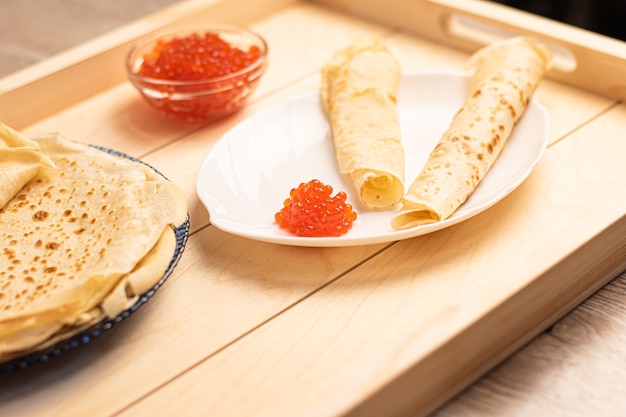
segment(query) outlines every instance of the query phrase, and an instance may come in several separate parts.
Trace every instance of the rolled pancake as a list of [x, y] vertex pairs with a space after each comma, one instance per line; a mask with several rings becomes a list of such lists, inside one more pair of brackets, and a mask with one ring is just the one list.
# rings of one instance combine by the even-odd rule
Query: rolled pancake
[[518, 37], [483, 48], [472, 56], [467, 66], [474, 71], [466, 99], [435, 147], [422, 170], [403, 197], [400, 211], [392, 220], [392, 226], [396, 231], [447, 219], [471, 195], [499, 155], [514, 127], [524, 112], [535, 90], [551, 62], [551, 54], [547, 48], [528, 39]]
[[185, 198], [177, 187], [144, 165], [56, 136], [36, 139], [40, 148], [54, 163], [54, 167], [42, 166], [37, 173], [0, 211], [0, 238], [5, 244], [0, 256], [0, 361], [8, 358], [15, 352], [23, 352], [120, 312], [131, 305], [139, 294], [161, 278], [174, 252], [173, 228], [183, 223], [186, 217]]
[[350, 176], [361, 202], [369, 209], [385, 209], [398, 204], [404, 192], [404, 153], [396, 106], [396, 95], [401, 73], [400, 65], [384, 44], [378, 41], [358, 43], [336, 52], [326, 66], [322, 69], [321, 96], [330, 120], [339, 172]]
[[38, 143], [27, 139], [18, 132], [0, 122], [0, 208], [4, 206], [25, 184], [33, 178], [42, 164], [51, 165], [50, 160], [42, 155]]

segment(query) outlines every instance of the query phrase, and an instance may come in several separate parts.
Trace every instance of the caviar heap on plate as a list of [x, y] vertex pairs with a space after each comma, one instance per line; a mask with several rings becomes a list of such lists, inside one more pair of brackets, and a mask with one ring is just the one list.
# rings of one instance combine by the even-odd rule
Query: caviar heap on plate
[[285, 200], [283, 208], [275, 214], [275, 222], [282, 228], [297, 236], [308, 237], [334, 237], [346, 234], [351, 228], [358, 215], [346, 201], [346, 193], [341, 191], [332, 197], [333, 188], [316, 179], [301, 184], [297, 188], [293, 188], [290, 192], [290, 197]]
[[256, 87], [265, 68], [267, 47], [263, 39], [250, 32], [235, 27], [225, 27], [206, 31], [176, 33], [149, 41], [136, 47], [129, 55], [127, 64], [130, 79], [146, 100], [164, 114], [190, 122], [213, 121], [228, 115], [240, 109], [250, 94]]

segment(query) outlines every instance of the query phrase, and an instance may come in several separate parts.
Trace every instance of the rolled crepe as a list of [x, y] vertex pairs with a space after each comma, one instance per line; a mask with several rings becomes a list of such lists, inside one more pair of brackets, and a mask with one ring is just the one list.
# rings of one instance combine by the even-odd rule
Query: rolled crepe
[[401, 73], [400, 65], [381, 41], [359, 43], [336, 52], [322, 71], [321, 95], [330, 119], [339, 172], [350, 176], [362, 203], [369, 209], [386, 209], [398, 204], [404, 193], [404, 154], [396, 106], [396, 95]]
[[524, 112], [536, 88], [551, 63], [551, 54], [547, 48], [528, 39], [518, 37], [483, 48], [472, 56], [467, 66], [474, 71], [466, 99], [435, 147], [421, 172], [411, 185], [403, 198], [400, 211], [392, 220], [392, 227], [397, 230], [407, 229], [424, 224], [441, 221], [451, 216], [464, 201], [471, 195], [499, 155], [514, 127]]

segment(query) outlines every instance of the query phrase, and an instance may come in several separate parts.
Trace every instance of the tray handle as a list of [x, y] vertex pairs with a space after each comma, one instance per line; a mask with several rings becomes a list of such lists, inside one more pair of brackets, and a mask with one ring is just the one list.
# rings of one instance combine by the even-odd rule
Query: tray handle
[[545, 43], [554, 54], [554, 64], [547, 77], [584, 89], [621, 100], [626, 99], [626, 43], [579, 28], [505, 6], [484, 1], [428, 0], [438, 12], [438, 18], [443, 36], [452, 41], [464, 44], [467, 49], [471, 50], [495, 41], [518, 35], [533, 37]]
[[386, 0], [384, 6], [377, 0], [317, 0], [318, 3], [397, 28], [444, 45], [471, 52], [491, 42], [519, 35], [532, 37], [546, 44], [555, 56], [554, 67], [545, 75], [549, 78], [586, 90], [623, 101], [626, 99], [626, 43], [609, 37], [497, 3], [483, 0]]

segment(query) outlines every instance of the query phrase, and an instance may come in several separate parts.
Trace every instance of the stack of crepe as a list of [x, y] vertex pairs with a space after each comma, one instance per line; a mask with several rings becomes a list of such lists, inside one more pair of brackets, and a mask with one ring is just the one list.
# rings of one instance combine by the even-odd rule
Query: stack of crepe
[[0, 124], [0, 176], [2, 180], [0, 191], [0, 239], [3, 243], [0, 255], [0, 361], [40, 349], [105, 319], [114, 317], [135, 303], [138, 297], [159, 281], [168, 267], [176, 247], [175, 228], [185, 222], [187, 214], [184, 197], [177, 187], [146, 166], [55, 135], [28, 140], [7, 126]]

